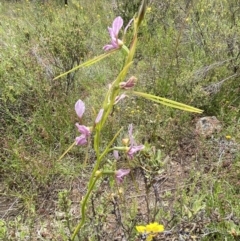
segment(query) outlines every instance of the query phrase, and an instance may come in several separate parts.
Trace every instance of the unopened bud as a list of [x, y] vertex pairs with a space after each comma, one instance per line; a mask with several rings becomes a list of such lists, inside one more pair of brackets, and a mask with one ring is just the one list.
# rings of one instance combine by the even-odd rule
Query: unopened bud
[[129, 138], [124, 138], [123, 137], [122, 142], [124, 146], [128, 146], [129, 142]]
[[126, 82], [122, 82], [119, 84], [120, 88], [125, 89], [130, 89], [135, 86], [136, 82], [137, 82], [137, 78], [133, 76]]
[[102, 175], [102, 171], [98, 170], [95, 172], [95, 177], [98, 177]]
[[123, 42], [123, 41], [119, 39], [117, 40], [118, 42], [118, 46], [121, 47], [122, 47], [124, 43]]
[[120, 196], [124, 194], [124, 190], [121, 186], [118, 190], [118, 193]]

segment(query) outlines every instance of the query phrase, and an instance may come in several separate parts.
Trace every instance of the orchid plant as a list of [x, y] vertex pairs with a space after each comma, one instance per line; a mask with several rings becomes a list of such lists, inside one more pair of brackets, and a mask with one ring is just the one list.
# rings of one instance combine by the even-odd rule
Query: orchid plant
[[[119, 39], [119, 33], [123, 26], [123, 19], [119, 16], [114, 19], [111, 27], [108, 27], [108, 31], [111, 39], [110, 43], [105, 45], [103, 49], [105, 53], [78, 66], [56, 77], [55, 79], [65, 76], [67, 74], [80, 68], [89, 66], [113, 54], [118, 51], [124, 51], [126, 55], [125, 61], [123, 67], [114, 81], [110, 84], [101, 108], [98, 113], [92, 126], [85, 126], [82, 122], [82, 118], [85, 111], [85, 105], [83, 101], [79, 99], [75, 105], [75, 111], [79, 118], [80, 124], [76, 122], [76, 126], [80, 134], [75, 140], [73, 144], [63, 154], [59, 159], [62, 159], [68, 151], [76, 145], [80, 146], [84, 146], [88, 144], [93, 136], [93, 145], [96, 156], [96, 159], [88, 184], [87, 192], [81, 203], [81, 219], [74, 231], [71, 237], [71, 241], [74, 241], [76, 236], [85, 223], [87, 203], [99, 178], [105, 175], [111, 175], [115, 176], [116, 183], [119, 185], [123, 182], [124, 178], [130, 173], [130, 169], [122, 168], [118, 170], [108, 170], [100, 169], [100, 164], [104, 164], [107, 154], [112, 152], [117, 161], [119, 157], [119, 152], [125, 153], [128, 159], [132, 160], [137, 153], [144, 149], [144, 145], [136, 143], [133, 137], [133, 126], [131, 123], [128, 128], [128, 138], [123, 139], [123, 146], [114, 146], [116, 140], [123, 128], [120, 129], [106, 146], [103, 146], [101, 136], [103, 128], [107, 120], [115, 105], [124, 98], [130, 95], [142, 97], [161, 104], [175, 108], [191, 112], [201, 113], [202, 111], [196, 108], [174, 101], [142, 92], [137, 92], [133, 90], [134, 87], [137, 82], [137, 78], [133, 76], [127, 80], [125, 80], [128, 72], [133, 63], [133, 59], [135, 52], [138, 39], [138, 30], [146, 11], [147, 5], [146, 0], [142, 0], [142, 2], [137, 15], [130, 22], [127, 26], [124, 31], [122, 40]], [[133, 34], [132, 41], [129, 48], [124, 44], [124, 36], [127, 30], [133, 22]]]

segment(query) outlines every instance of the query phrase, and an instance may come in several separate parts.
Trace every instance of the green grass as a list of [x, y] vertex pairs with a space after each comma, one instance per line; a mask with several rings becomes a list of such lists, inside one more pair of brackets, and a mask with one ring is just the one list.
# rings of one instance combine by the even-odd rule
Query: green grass
[[[149, 7], [139, 35], [139, 42], [135, 60], [128, 77], [135, 75], [138, 79], [136, 89], [204, 109], [203, 115], [191, 114], [157, 105], [142, 99], [133, 97], [127, 98], [115, 108], [104, 130], [103, 140], [106, 144], [123, 125], [124, 131], [118, 139], [119, 144], [127, 131], [128, 124], [133, 123], [137, 142], [145, 144], [147, 148], [131, 162], [122, 158], [116, 165], [133, 168], [131, 174], [123, 185], [123, 191], [117, 189], [113, 179], [105, 178], [99, 183], [90, 201], [87, 222], [79, 236], [79, 240], [111, 240], [122, 235], [128, 240], [138, 240], [135, 226], [155, 221], [163, 223], [171, 238], [187, 240], [194, 237], [198, 240], [239, 240], [240, 234], [239, 224], [240, 208], [239, 204], [240, 160], [239, 150], [240, 130], [239, 67], [240, 11], [237, 0], [190, 1], [188, 6], [182, 1], [171, 0], [167, 3], [153, 2]], [[4, 240], [68, 240], [70, 233], [80, 219], [79, 204], [85, 194], [87, 182], [95, 159], [94, 153], [90, 149], [87, 164], [83, 165], [87, 148], [75, 147], [60, 161], [59, 157], [71, 145], [78, 134], [74, 125], [78, 120], [74, 110], [74, 104], [80, 97], [87, 106], [83, 123], [89, 123], [96, 116], [94, 112], [98, 110], [108, 89], [108, 84], [114, 80], [121, 69], [124, 56], [118, 53], [93, 66], [79, 70], [58, 80], [52, 80], [58, 75], [102, 53], [102, 48], [109, 40], [107, 29], [116, 15], [128, 8], [124, 13], [124, 19], [129, 19], [130, 14], [134, 14], [135, 3], [131, 6], [125, 1], [115, 9], [108, 1], [82, 1], [72, 0], [67, 7], [61, 1], [49, 1], [43, 4], [29, 1], [4, 1], [0, 3], [1, 22], [0, 27], [0, 149], [0, 237]], [[209, 140], [195, 134], [195, 125], [198, 117], [214, 115], [219, 119], [223, 127], [221, 132], [214, 134]], [[126, 43], [130, 41], [132, 28], [129, 28]], [[156, 240], [165, 240], [160, 234]], [[231, 136], [230, 140], [225, 139], [227, 135]]]

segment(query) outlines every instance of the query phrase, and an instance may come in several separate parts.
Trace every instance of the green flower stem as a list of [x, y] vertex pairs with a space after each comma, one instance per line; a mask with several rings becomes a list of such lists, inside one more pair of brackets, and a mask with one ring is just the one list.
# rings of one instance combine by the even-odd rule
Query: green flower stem
[[110, 148], [120, 133], [123, 129], [123, 127], [121, 127], [118, 132], [117, 132], [113, 138], [109, 143], [99, 158], [100, 158], [100, 162], [102, 160], [105, 155], [111, 151], [112, 151], [112, 148]]
[[74, 241], [75, 238], [78, 233], [83, 225], [84, 225], [85, 221], [86, 214], [85, 213], [87, 203], [91, 193], [92, 193], [94, 187], [97, 181], [101, 175], [96, 175], [91, 185], [88, 189], [88, 191], [82, 202], [81, 213], [82, 214], [81, 221], [77, 226], [75, 229], [73, 234], [71, 238], [71, 241]]
[[[85, 212], [88, 200], [98, 179], [101, 175], [97, 175], [97, 177], [95, 174], [98, 169], [102, 159], [108, 153], [111, 146], [116, 139], [118, 135], [119, 135], [123, 128], [123, 127], [119, 129], [119, 130], [115, 135], [111, 141], [109, 143], [102, 154], [100, 155], [98, 154], [97, 162], [96, 163], [92, 172], [91, 176], [89, 180], [88, 191], [86, 195], [83, 200], [82, 204], [81, 211], [82, 216], [81, 221], [75, 229], [71, 239], [71, 241], [73, 241], [83, 225], [84, 225], [85, 221]], [[96, 131], [94, 142], [97, 141], [98, 143], [100, 136], [100, 130], [97, 129], [97, 133]], [[98, 149], [97, 150], [98, 152]]]
[[109, 114], [112, 110], [112, 108], [115, 102], [115, 99], [119, 93], [120, 92], [119, 83], [123, 81], [126, 76], [129, 69], [133, 62], [131, 60], [129, 63], [125, 64], [123, 68], [117, 77], [112, 84], [105, 97], [105, 99], [103, 105], [105, 111], [106, 109], [106, 111], [102, 119], [102, 125], [104, 124], [107, 119], [107, 118]]
[[[99, 166], [102, 160], [107, 153], [109, 153], [110, 149], [110, 148], [120, 133], [123, 129], [123, 127], [121, 127], [118, 132], [114, 135], [113, 139], [110, 141], [105, 149], [102, 153], [102, 154], [97, 156], [97, 160], [96, 162], [90, 178], [89, 181], [89, 189], [91, 185], [94, 180], [95, 174], [96, 172], [99, 168]], [[98, 131], [95, 135], [95, 136], [94, 140], [99, 139], [100, 132], [100, 130], [98, 134]]]
[[91, 138], [88, 138], [88, 143], [86, 151], [85, 159], [84, 160], [83, 167], [84, 169], [86, 165], [89, 157], [89, 151], [91, 143], [89, 139]]
[[110, 175], [115, 174], [115, 171], [109, 170], [108, 170], [104, 170], [103, 169], [102, 174], [106, 174], [109, 175], [112, 174]]
[[130, 148], [125, 146], [123, 147], [114, 147], [109, 149], [109, 152], [112, 151], [116, 150], [121, 151], [128, 151], [129, 149]]
[[137, 39], [137, 34], [136, 32], [134, 36], [131, 44], [129, 53], [126, 59], [125, 66], [132, 62], [136, 49], [138, 37]]

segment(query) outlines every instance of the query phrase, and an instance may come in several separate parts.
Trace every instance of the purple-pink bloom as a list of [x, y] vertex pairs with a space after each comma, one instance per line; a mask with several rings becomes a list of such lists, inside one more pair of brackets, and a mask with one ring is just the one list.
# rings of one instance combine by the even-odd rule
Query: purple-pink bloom
[[127, 95], [123, 93], [124, 94], [119, 95], [121, 96], [116, 96], [115, 100], [114, 105], [116, 104], [127, 96]]
[[85, 111], [85, 105], [83, 101], [79, 99], [75, 104], [75, 110], [79, 118], [81, 119]]
[[123, 181], [124, 176], [128, 175], [130, 173], [130, 169], [120, 169], [116, 171], [115, 174], [116, 181], [119, 183], [122, 183]]
[[83, 125], [80, 125], [77, 123], [75, 124], [78, 129], [78, 130], [81, 134], [80, 136], [76, 137], [75, 142], [76, 140], [76, 145], [83, 145], [87, 144], [88, 140], [88, 136], [89, 137], [91, 133], [89, 128]]
[[128, 131], [129, 133], [130, 146], [127, 152], [127, 154], [131, 160], [132, 159], [134, 158], [134, 154], [139, 151], [143, 149], [144, 149], [144, 145], [137, 145], [135, 141], [134, 140], [132, 132], [133, 130], [133, 125], [131, 124], [130, 123]]
[[128, 133], [130, 141], [130, 145], [132, 146], [132, 145], [136, 144], [134, 140], [132, 132], [133, 132], [133, 126], [134, 125], [130, 124], [128, 129]]
[[87, 140], [86, 136], [82, 135], [77, 137], [76, 136], [75, 141], [76, 145], [82, 145], [80, 146], [86, 145], [88, 141]]
[[119, 16], [115, 18], [112, 24], [112, 27], [108, 27], [108, 29], [111, 39], [111, 43], [106, 45], [103, 47], [104, 51], [106, 51], [119, 48], [122, 44], [123, 44], [121, 40], [118, 39], [118, 36], [119, 32], [123, 25], [123, 19]]
[[134, 146], [130, 147], [127, 153], [127, 154], [131, 160], [132, 159], [134, 158], [134, 154], [139, 151], [143, 149], [144, 149], [144, 145], [140, 145], [138, 146]]
[[90, 128], [83, 125], [81, 125], [77, 123], [75, 124], [78, 129], [78, 130], [80, 133], [85, 135], [88, 136], [90, 135]]
[[120, 85], [120, 88], [128, 90], [129, 89], [130, 89], [135, 86], [137, 80], [136, 77], [132, 76], [127, 82], [120, 82], [119, 87]]
[[96, 118], [95, 123], [96, 124], [100, 122], [101, 120], [103, 115], [104, 109], [100, 109], [100, 110]]

